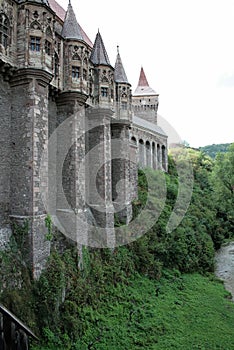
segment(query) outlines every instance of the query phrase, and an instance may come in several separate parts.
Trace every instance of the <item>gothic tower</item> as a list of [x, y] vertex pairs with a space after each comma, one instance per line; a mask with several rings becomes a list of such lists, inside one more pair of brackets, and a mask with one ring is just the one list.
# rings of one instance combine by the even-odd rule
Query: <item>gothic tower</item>
[[137, 88], [134, 92], [132, 100], [133, 104], [133, 107], [135, 115], [139, 117], [147, 120], [152, 123], [157, 124], [157, 118], [158, 104], [159, 102], [158, 97], [159, 95], [150, 87], [145, 74], [145, 73], [142, 66], [141, 69]]

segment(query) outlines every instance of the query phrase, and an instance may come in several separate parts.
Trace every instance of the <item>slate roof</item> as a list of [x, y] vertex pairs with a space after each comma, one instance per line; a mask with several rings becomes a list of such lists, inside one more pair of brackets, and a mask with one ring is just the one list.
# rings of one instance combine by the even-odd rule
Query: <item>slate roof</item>
[[167, 137], [166, 133], [162, 130], [162, 128], [157, 125], [145, 120], [145, 119], [140, 118], [133, 115], [133, 120], [132, 118], [133, 125], [139, 126], [150, 131], [152, 131], [160, 135], [166, 136]]
[[118, 50], [115, 66], [115, 74], [114, 72], [115, 81], [118, 83], [125, 83], [129, 84], [124, 68], [122, 62], [119, 52]]
[[97, 33], [93, 47], [93, 48], [90, 59], [93, 64], [98, 65], [107, 65], [111, 66], [108, 55], [103, 42], [100, 32], [98, 30], [98, 33]]
[[86, 42], [90, 47], [93, 47], [93, 44], [87, 35], [77, 21], [76, 17], [71, 4], [70, 1], [68, 7], [67, 12], [55, 1], [57, 0], [48, 0], [51, 8], [62, 21], [64, 21], [64, 26], [62, 31], [62, 35], [67, 38], [74, 39], [82, 40]]
[[[47, 5], [48, 7], [49, 5], [49, 4], [48, 0], [34, 0], [34, 2]], [[21, 3], [25, 1], [26, 0], [18, 0], [18, 3]]]
[[58, 4], [55, 0], [48, 0], [49, 2], [49, 4], [51, 8], [56, 14], [58, 17], [64, 21], [66, 12], [62, 6]]
[[157, 94], [149, 85], [144, 71], [143, 67], [141, 67], [140, 76], [139, 78], [138, 85], [133, 95], [136, 96], [141, 96], [148, 95], [146, 96], [153, 95], [157, 95]]

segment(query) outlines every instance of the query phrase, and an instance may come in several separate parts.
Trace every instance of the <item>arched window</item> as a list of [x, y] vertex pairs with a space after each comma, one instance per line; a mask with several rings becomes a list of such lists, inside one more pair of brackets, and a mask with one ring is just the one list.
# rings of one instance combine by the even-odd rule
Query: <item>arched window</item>
[[151, 146], [149, 141], [146, 141], [146, 165], [147, 167], [151, 167]]
[[4, 46], [5, 50], [9, 44], [9, 39], [10, 23], [8, 19], [5, 15], [6, 14], [1, 13], [0, 16], [0, 43]]
[[59, 57], [57, 53], [55, 51], [54, 56], [54, 76], [56, 79], [59, 75]]
[[145, 166], [145, 147], [144, 142], [141, 138], [139, 141], [139, 166], [142, 168], [146, 167]]

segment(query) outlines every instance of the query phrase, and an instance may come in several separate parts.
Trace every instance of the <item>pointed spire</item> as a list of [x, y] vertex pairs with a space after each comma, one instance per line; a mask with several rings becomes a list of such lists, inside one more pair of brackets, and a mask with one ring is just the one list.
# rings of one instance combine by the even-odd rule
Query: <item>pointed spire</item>
[[99, 30], [98, 30], [91, 55], [90, 59], [93, 64], [98, 65], [102, 64], [111, 66], [103, 41], [100, 33]]
[[71, 4], [70, 0], [69, 1], [68, 7], [65, 18], [62, 32], [62, 36], [66, 38], [73, 39], [84, 40], [84, 37], [83, 37], [81, 28], [77, 21], [76, 17]]
[[125, 83], [129, 84], [124, 68], [122, 62], [119, 52], [119, 46], [117, 46], [117, 56], [115, 66], [115, 71], [114, 75], [115, 77], [115, 81], [118, 83]]
[[69, 39], [82, 40], [92, 47], [92, 43], [77, 21], [73, 8], [71, 4], [71, 0], [69, 0], [68, 8], [65, 17], [62, 32], [62, 36], [65, 38]]
[[149, 86], [145, 73], [143, 67], [141, 67], [140, 75], [139, 79], [138, 86]]
[[157, 95], [157, 93], [150, 87], [145, 74], [143, 67], [141, 67], [140, 75], [137, 88], [136, 89], [134, 93], [134, 95], [139, 95], [137, 96], [146, 95]]

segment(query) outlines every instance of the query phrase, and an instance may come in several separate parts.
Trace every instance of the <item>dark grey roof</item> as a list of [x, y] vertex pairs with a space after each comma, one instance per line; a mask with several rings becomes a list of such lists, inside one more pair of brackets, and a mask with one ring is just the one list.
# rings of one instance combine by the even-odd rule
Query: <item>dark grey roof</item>
[[62, 36], [65, 38], [70, 39], [76, 39], [85, 41], [85, 39], [83, 35], [83, 32], [80, 26], [77, 21], [76, 17], [71, 4], [69, 0], [68, 8], [65, 16], [63, 28], [62, 32]]
[[96, 36], [93, 48], [90, 59], [92, 63], [96, 65], [100, 65], [102, 64], [111, 66], [103, 41], [99, 31], [98, 32]]
[[147, 130], [167, 137], [166, 133], [162, 130], [162, 128], [157, 125], [145, 120], [145, 119], [140, 118], [135, 116], [133, 116], [132, 123], [133, 121], [133, 125], [134, 125], [141, 128], [147, 129]]
[[[30, 1], [34, 2], [47, 5], [48, 6], [50, 6], [48, 0], [32, 0]], [[25, 0], [18, 0], [18, 4], [19, 3], [25, 2]]]
[[125, 83], [129, 84], [124, 68], [122, 62], [119, 52], [118, 51], [115, 66], [115, 74], [114, 72], [115, 81], [118, 83]]

